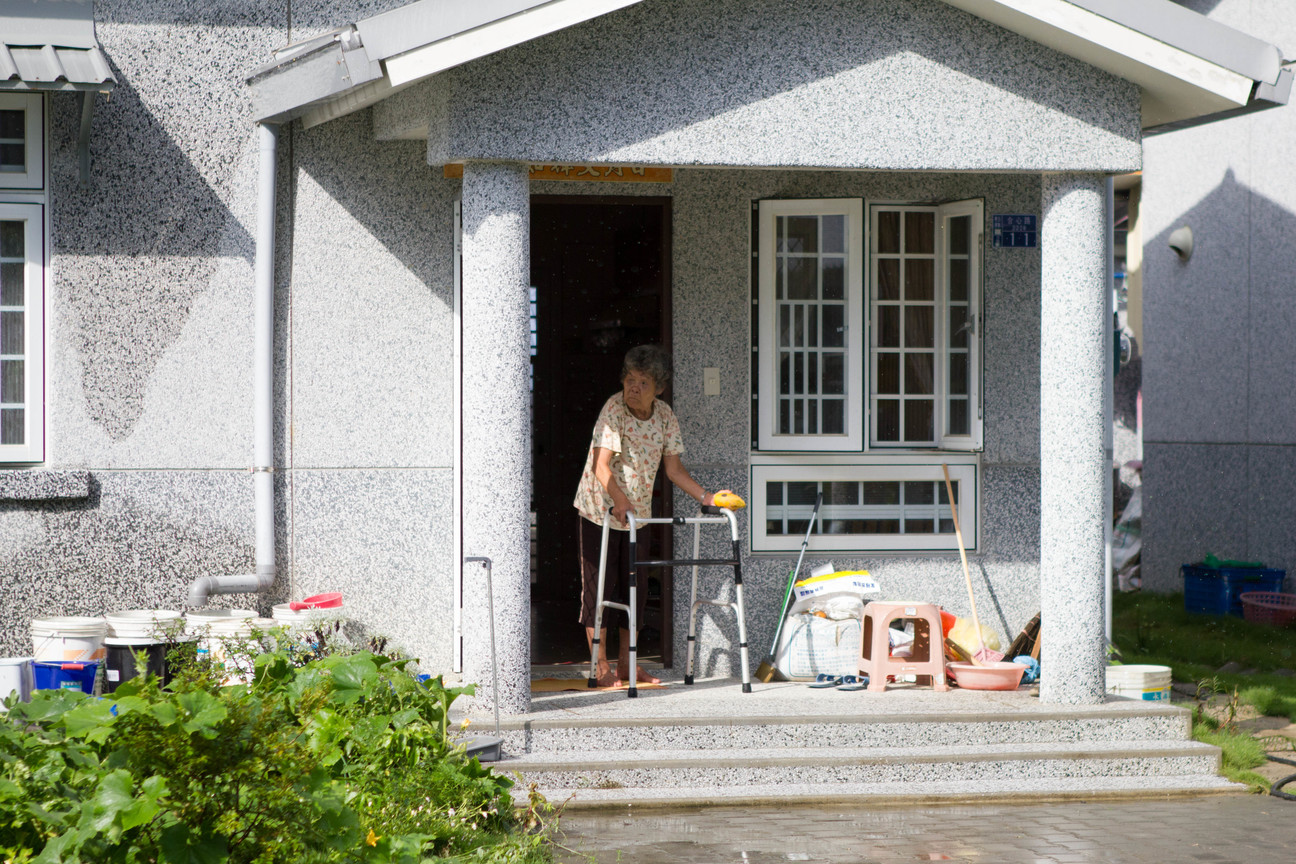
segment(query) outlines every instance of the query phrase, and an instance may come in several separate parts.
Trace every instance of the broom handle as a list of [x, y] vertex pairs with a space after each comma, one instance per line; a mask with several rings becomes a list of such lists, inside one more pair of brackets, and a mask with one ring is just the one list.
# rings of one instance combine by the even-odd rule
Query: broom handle
[[799, 571], [820, 506], [822, 499], [822, 490], [818, 493], [796, 565], [789, 576], [783, 604], [783, 610], [778, 623], [770, 653], [771, 657], [777, 650], [788, 607], [788, 602], [793, 589], [796, 577]]
[[959, 521], [947, 465], [943, 463], [942, 468], [955, 531], [969, 598], [977, 640], [981, 649], [985, 650], [985, 646], [975, 602], [968, 564]]

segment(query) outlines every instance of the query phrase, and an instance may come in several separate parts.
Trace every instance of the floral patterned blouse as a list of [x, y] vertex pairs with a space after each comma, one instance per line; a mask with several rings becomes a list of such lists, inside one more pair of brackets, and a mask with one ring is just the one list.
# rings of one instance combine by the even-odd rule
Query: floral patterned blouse
[[[622, 393], [618, 392], [605, 403], [595, 424], [590, 447], [574, 503], [581, 516], [599, 525], [603, 524], [604, 516], [613, 505], [613, 501], [595, 475], [595, 448], [602, 447], [612, 452], [611, 467], [614, 479], [630, 500], [637, 518], [650, 518], [652, 489], [663, 455], [683, 455], [683, 444], [678, 421], [669, 405], [659, 399], [653, 401], [653, 415], [647, 420], [638, 420], [626, 406]], [[610, 527], [619, 530], [628, 530], [628, 526], [619, 525], [614, 519]]]

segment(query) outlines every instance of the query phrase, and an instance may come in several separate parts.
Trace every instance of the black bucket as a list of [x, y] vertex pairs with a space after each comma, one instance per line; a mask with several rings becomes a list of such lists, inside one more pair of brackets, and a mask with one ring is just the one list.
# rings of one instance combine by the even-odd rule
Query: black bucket
[[[113, 693], [120, 684], [145, 672], [159, 677], [164, 685], [169, 681], [167, 665], [167, 654], [176, 647], [176, 643], [152, 642], [140, 642], [136, 641], [110, 638], [105, 639], [106, 655], [103, 693]], [[136, 654], [144, 663], [144, 670], [139, 668], [136, 661]]]

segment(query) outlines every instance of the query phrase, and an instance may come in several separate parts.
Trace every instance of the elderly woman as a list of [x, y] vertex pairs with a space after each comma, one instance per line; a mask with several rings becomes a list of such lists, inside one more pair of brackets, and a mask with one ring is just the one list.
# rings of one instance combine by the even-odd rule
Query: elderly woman
[[[672, 376], [670, 355], [659, 345], [633, 347], [625, 357], [621, 373], [623, 389], [609, 398], [600, 412], [574, 503], [581, 517], [579, 538], [582, 574], [581, 620], [592, 648], [594, 632], [603, 519], [610, 509], [612, 513], [604, 597], [628, 604], [629, 547], [627, 513], [633, 511], [637, 519], [650, 518], [652, 490], [659, 466], [664, 463], [667, 476], [673, 484], [703, 505], [711, 505], [714, 497], [693, 479], [681, 461], [683, 445], [678, 422], [669, 405], [657, 399]], [[621, 629], [617, 674], [612, 671], [606, 655], [606, 627], [600, 631], [597, 679], [599, 686], [619, 685], [628, 668], [629, 632], [627, 626]], [[647, 591], [637, 591], [638, 619], [642, 622]], [[644, 683], [659, 683], [640, 667], [637, 681]]]

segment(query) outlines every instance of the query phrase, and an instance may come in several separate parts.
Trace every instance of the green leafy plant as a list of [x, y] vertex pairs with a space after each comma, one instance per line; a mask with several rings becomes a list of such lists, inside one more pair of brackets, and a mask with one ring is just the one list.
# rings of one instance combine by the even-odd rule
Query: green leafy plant
[[179, 656], [168, 687], [151, 676], [132, 679], [101, 700], [70, 691], [38, 691], [29, 704], [13, 702], [0, 727], [0, 837], [6, 862], [41, 864], [84, 862], [164, 862], [170, 864], [355, 862], [393, 864], [461, 854], [485, 861], [548, 861], [536, 795], [519, 811], [510, 797], [512, 782], [469, 759], [450, 737], [449, 709], [455, 698], [471, 690], [447, 687], [439, 677], [422, 682], [410, 668], [412, 662], [365, 650], [303, 659], [289, 635], [281, 633], [275, 650], [226, 658], [236, 668], [256, 670], [249, 685], [221, 686], [231, 670]]

